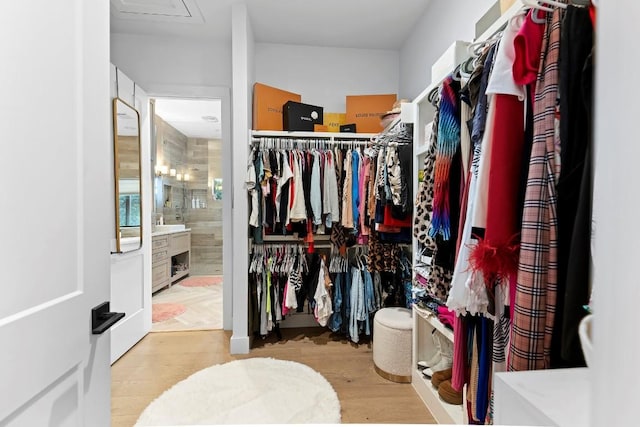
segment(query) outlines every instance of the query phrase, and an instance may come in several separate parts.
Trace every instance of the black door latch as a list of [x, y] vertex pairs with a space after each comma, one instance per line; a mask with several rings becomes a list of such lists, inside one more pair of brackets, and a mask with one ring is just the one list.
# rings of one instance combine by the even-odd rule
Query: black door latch
[[125, 313], [114, 312], [110, 312], [110, 302], [107, 301], [95, 307], [91, 310], [92, 322], [92, 334], [102, 334], [121, 319], [125, 317]]

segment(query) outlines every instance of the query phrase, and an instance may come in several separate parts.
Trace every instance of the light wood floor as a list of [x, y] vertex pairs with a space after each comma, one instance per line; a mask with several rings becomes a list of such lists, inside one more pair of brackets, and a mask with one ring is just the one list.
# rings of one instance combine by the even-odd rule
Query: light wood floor
[[180, 315], [170, 319], [152, 324], [152, 332], [222, 329], [223, 323], [222, 315], [223, 311], [222, 284], [211, 286], [195, 287], [181, 286], [179, 282], [169, 288], [163, 289], [152, 296], [152, 303], [175, 303], [182, 304], [186, 307], [186, 311]]
[[433, 418], [413, 389], [411, 385], [394, 383], [380, 377], [374, 370], [370, 344], [355, 345], [322, 328], [283, 329], [283, 340], [278, 342], [275, 337], [255, 341], [250, 355], [229, 356], [229, 343], [230, 333], [221, 330], [213, 331], [171, 332], [149, 334], [112, 366], [112, 427], [129, 427], [134, 425], [139, 415], [150, 402], [175, 383], [202, 369], [212, 365], [249, 357], [272, 357], [306, 364], [320, 373], [332, 384], [341, 402], [343, 423], [405, 423], [416, 424], [435, 423]]

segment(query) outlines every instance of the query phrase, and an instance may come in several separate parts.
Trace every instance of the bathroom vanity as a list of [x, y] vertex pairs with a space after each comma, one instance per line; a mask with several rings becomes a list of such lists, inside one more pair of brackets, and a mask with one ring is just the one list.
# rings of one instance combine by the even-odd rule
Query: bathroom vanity
[[184, 227], [184, 225], [167, 225], [163, 226], [156, 226], [156, 230], [152, 234], [152, 292], [155, 292], [174, 283], [189, 274], [191, 239], [191, 230]]

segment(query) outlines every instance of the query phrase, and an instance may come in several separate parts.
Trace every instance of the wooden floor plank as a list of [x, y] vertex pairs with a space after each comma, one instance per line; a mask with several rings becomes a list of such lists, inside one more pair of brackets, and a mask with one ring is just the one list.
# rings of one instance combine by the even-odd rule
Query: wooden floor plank
[[229, 343], [230, 333], [219, 330], [205, 331], [153, 333], [148, 335], [112, 366], [112, 427], [129, 427], [134, 425], [139, 415], [150, 402], [174, 384], [200, 370], [213, 365], [250, 357], [271, 357], [306, 364], [320, 373], [329, 381], [337, 393], [341, 403], [343, 423], [403, 423], [418, 424], [435, 423], [434, 419], [415, 392], [410, 384], [398, 384], [384, 379], [374, 372], [370, 342], [354, 345], [342, 337], [320, 328], [284, 329], [281, 342], [271, 335], [267, 340], [256, 339], [250, 355], [229, 356]]

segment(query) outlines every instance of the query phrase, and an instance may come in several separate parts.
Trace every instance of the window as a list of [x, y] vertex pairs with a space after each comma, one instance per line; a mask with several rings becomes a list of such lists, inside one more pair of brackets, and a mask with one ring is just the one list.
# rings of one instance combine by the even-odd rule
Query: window
[[140, 227], [140, 198], [139, 194], [121, 194], [119, 198], [119, 219], [121, 227]]

